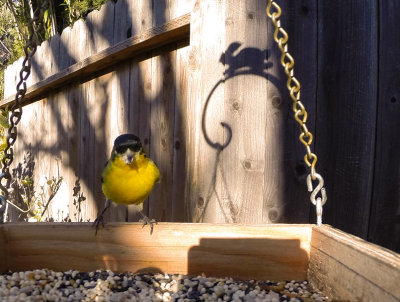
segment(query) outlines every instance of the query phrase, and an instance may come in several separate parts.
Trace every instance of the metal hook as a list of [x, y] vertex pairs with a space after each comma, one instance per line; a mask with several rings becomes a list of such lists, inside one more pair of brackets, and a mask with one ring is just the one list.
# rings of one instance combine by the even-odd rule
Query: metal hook
[[[312, 178], [310, 173], [307, 177], [307, 181], [308, 191], [312, 192], [310, 198], [312, 204], [316, 206], [317, 224], [319, 227], [322, 223], [322, 208], [323, 206], [326, 202], [327, 198], [326, 191], [324, 187], [324, 181], [322, 177], [322, 176], [317, 173], [313, 174], [318, 181], [318, 185], [313, 189]], [[321, 193], [321, 197], [316, 197], [316, 196], [320, 191]]]

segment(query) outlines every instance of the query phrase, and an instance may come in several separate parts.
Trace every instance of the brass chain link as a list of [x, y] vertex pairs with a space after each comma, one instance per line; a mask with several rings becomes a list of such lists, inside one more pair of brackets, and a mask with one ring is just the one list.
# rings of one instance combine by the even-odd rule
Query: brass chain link
[[[326, 192], [323, 186], [324, 182], [322, 177], [316, 171], [317, 155], [311, 151], [311, 145], [313, 141], [313, 136], [306, 126], [307, 118], [307, 112], [304, 105], [300, 100], [300, 93], [301, 85], [294, 75], [294, 69], [295, 61], [292, 55], [288, 51], [288, 44], [287, 44], [289, 37], [287, 32], [282, 27], [279, 19], [281, 15], [282, 11], [279, 5], [273, 0], [268, 0], [266, 12], [274, 25], [275, 29], [273, 36], [282, 54], [280, 62], [284, 69], [287, 76], [287, 81], [286, 85], [293, 103], [293, 108], [295, 120], [300, 124], [300, 132], [299, 139], [306, 149], [304, 160], [310, 169], [310, 174], [307, 179], [308, 190], [312, 193], [310, 198], [312, 203], [317, 207], [317, 222], [319, 226], [322, 222], [322, 207], [326, 202]], [[312, 184], [312, 180], [318, 180], [318, 185], [313, 191]], [[316, 198], [316, 196], [320, 191], [321, 197]], [[273, 6], [274, 12], [271, 12]]]
[[[37, 36], [34, 29], [39, 27], [39, 26], [43, 21], [43, 16], [44, 10], [47, 4], [47, 0], [45, 0], [33, 11], [33, 16], [28, 25], [30, 32], [29, 37], [24, 48], [25, 57], [23, 61], [21, 70], [19, 74], [20, 79], [17, 85], [15, 100], [10, 109], [11, 113], [9, 118], [10, 126], [8, 129], [6, 141], [6, 146], [4, 152], [4, 156], [1, 161], [2, 165], [2, 170], [0, 176], [0, 188], [1, 192], [0, 199], [0, 223], [3, 223], [6, 208], [9, 196], [9, 192], [11, 183], [11, 178], [10, 167], [13, 161], [13, 145], [15, 144], [17, 136], [17, 124], [21, 121], [22, 112], [21, 103], [23, 102], [27, 89], [26, 82], [31, 72], [31, 60], [36, 51], [38, 42], [37, 40]], [[5, 184], [3, 184], [3, 180], [7, 180]]]

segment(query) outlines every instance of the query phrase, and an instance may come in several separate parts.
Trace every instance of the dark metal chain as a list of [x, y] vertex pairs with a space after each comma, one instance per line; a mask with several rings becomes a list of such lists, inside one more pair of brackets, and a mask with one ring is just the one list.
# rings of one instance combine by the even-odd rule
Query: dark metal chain
[[42, 4], [37, 7], [33, 13], [34, 18], [30, 20], [31, 33], [24, 49], [25, 57], [23, 61], [21, 70], [19, 74], [20, 79], [17, 85], [17, 91], [15, 100], [10, 109], [10, 126], [7, 133], [6, 146], [3, 159], [1, 160], [2, 166], [0, 177], [0, 188], [1, 192], [0, 199], [0, 223], [3, 223], [4, 219], [4, 214], [6, 209], [7, 201], [9, 197], [9, 192], [11, 181], [10, 167], [13, 161], [13, 145], [15, 144], [17, 137], [17, 129], [16, 127], [21, 120], [22, 112], [21, 103], [22, 105], [27, 89], [26, 82], [30, 75], [31, 71], [31, 60], [36, 51], [38, 41], [34, 29], [40, 27], [38, 26], [42, 21], [44, 8], [46, 4], [46, 0]]

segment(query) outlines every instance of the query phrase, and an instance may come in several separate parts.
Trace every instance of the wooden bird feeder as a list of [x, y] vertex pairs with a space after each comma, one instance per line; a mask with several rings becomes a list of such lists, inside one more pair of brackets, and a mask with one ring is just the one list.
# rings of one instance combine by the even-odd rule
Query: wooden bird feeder
[[0, 226], [0, 272], [29, 270], [45, 268], [61, 271], [71, 270], [90, 271], [98, 269], [108, 269], [119, 272], [156, 272], [223, 277], [227, 276], [247, 280], [251, 279], [284, 281], [308, 279], [313, 286], [331, 298], [354, 301], [400, 301], [400, 289], [398, 285], [400, 278], [400, 255], [326, 225], [319, 227], [312, 225], [271, 225], [265, 226], [214, 224], [161, 223], [156, 226], [152, 235], [139, 223], [109, 223], [94, 237], [94, 230], [89, 223], [45, 223], [25, 224], [9, 223]]

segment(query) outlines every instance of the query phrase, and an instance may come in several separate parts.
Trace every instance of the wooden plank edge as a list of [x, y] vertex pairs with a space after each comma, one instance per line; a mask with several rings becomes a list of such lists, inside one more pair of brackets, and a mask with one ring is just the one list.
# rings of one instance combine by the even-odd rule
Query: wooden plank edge
[[[124, 61], [156, 48], [188, 38], [190, 34], [190, 13], [189, 13], [156, 27], [151, 28], [141, 33], [103, 50], [81, 61], [76, 63], [65, 69], [29, 87], [28, 88], [21, 107], [44, 98], [50, 93], [72, 82], [84, 82], [90, 79], [94, 72], [101, 76], [101, 71], [105, 71], [111, 67], [116, 65]], [[15, 101], [15, 95], [0, 101], [0, 108], [5, 108], [12, 105]]]
[[312, 285], [320, 290], [329, 297], [337, 299], [355, 301], [400, 301], [400, 289], [398, 286], [398, 280], [400, 280], [400, 255], [377, 245], [367, 242], [360, 238], [325, 225], [321, 227], [314, 226], [312, 230], [311, 251], [308, 278]]
[[308, 249], [311, 239], [311, 227], [307, 225], [248, 225], [180, 223], [160, 223], [155, 226], [153, 235], [149, 235], [149, 229], [138, 223], [107, 223], [96, 237], [90, 223], [7, 223], [1, 227], [8, 237], [9, 265], [11, 270], [24, 270], [46, 267], [50, 269], [65, 270], [71, 269], [90, 270], [102, 268], [123, 271], [129, 270], [134, 272], [152, 269], [168, 273], [179, 273], [193, 275], [204, 273], [209, 276], [222, 277], [228, 276], [241, 279], [282, 280], [302, 279], [306, 277], [309, 259]]

